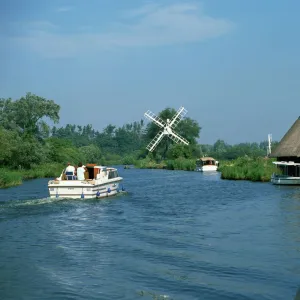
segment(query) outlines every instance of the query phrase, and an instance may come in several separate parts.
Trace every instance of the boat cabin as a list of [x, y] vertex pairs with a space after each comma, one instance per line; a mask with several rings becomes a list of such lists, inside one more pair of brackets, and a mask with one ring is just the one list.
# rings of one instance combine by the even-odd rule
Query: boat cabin
[[[109, 179], [119, 177], [117, 170], [115, 168], [111, 168], [103, 166], [98, 166], [95, 164], [86, 164], [85, 166], [86, 170], [84, 176], [86, 181], [92, 180], [96, 180], [101, 178], [106, 177]], [[72, 174], [68, 174], [68, 172], [64, 173], [64, 169], [59, 179], [62, 180], [77, 180], [77, 176]]]
[[218, 166], [218, 160], [217, 162], [214, 158], [210, 157], [203, 157], [201, 158], [196, 160], [196, 166], [199, 167], [200, 167], [208, 165], [214, 166]]
[[275, 172], [274, 175], [278, 175], [284, 177], [284, 176], [289, 177], [300, 177], [300, 163], [296, 163], [292, 161], [275, 161], [277, 162], [273, 162], [277, 167], [278, 172]]

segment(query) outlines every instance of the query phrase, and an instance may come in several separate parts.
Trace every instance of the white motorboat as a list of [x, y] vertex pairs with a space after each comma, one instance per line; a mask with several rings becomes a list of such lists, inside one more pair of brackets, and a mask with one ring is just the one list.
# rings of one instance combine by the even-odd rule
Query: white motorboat
[[215, 158], [209, 157], [203, 157], [201, 158], [196, 160], [196, 171], [204, 172], [205, 171], [217, 171], [219, 162], [214, 159]]
[[300, 185], [300, 163], [296, 163], [292, 161], [274, 161], [276, 162], [272, 162], [278, 167], [278, 173], [273, 173], [271, 177], [271, 183], [275, 184], [276, 185]]
[[77, 180], [76, 176], [70, 175], [66, 175], [63, 170], [60, 177], [55, 179], [48, 182], [48, 187], [51, 198], [67, 198], [76, 199], [81, 198], [83, 199], [100, 198], [116, 195], [119, 191], [124, 190], [123, 186], [119, 184], [122, 182], [123, 178], [119, 176], [116, 168], [109, 167], [103, 166], [98, 166], [94, 164], [86, 164], [85, 180]]

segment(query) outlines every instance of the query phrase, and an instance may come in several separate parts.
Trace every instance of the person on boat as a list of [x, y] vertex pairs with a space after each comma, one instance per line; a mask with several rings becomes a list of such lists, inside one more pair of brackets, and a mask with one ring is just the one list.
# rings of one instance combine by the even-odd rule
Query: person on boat
[[77, 179], [80, 180], [84, 180], [85, 178], [85, 169], [82, 164], [81, 161], [78, 165], [77, 172]]
[[77, 172], [78, 166], [77, 165], [73, 166], [75, 167], [74, 176], [74, 178], [72, 179], [77, 180]]
[[66, 166], [65, 172], [72, 172], [74, 176], [75, 171], [75, 167], [70, 164], [72, 163], [68, 162], [67, 164], [67, 168]]
[[87, 168], [84, 164], [83, 166], [84, 170], [85, 170], [84, 175], [84, 177], [86, 180], [89, 179], [89, 173]]
[[68, 180], [70, 180], [74, 179], [75, 173], [75, 167], [71, 165], [70, 161], [69, 163], [68, 161], [67, 166], [65, 170], [65, 175], [66, 175]]

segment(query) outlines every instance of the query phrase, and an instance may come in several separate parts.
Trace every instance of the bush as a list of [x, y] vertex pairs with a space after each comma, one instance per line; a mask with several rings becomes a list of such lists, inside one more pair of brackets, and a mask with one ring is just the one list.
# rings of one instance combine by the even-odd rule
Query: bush
[[44, 178], [59, 177], [64, 167], [64, 165], [58, 164], [45, 164], [43, 165], [35, 166], [31, 169], [30, 170], [22, 169], [18, 171], [14, 170], [6, 169], [0, 169], [0, 188], [5, 188], [15, 186], [22, 184], [23, 180], [33, 179], [40, 178]]
[[219, 170], [221, 173], [221, 178], [223, 179], [240, 180], [261, 181], [263, 182], [270, 181], [272, 173], [276, 172], [277, 170], [276, 166], [272, 163], [274, 160], [262, 158], [257, 158], [241, 157], [237, 159], [229, 162], [221, 162]]
[[22, 175], [21, 173], [17, 171], [13, 171], [6, 169], [0, 169], [0, 188], [5, 188], [22, 184]]

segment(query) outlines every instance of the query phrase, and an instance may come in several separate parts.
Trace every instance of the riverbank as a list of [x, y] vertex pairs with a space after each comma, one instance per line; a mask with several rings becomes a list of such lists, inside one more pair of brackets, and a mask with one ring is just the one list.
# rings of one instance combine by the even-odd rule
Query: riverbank
[[194, 171], [196, 166], [195, 159], [191, 159], [177, 158], [179, 159], [171, 160], [166, 160], [158, 163], [154, 161], [149, 159], [145, 159], [137, 161], [134, 164], [136, 168], [145, 169], [160, 169], [177, 170]]
[[59, 164], [44, 164], [28, 170], [13, 170], [5, 168], [1, 168], [0, 171], [0, 188], [7, 188], [9, 187], [21, 185], [25, 180], [41, 178], [45, 178], [58, 177], [64, 167], [63, 165]]
[[[259, 158], [241, 157], [234, 160], [226, 161], [220, 161], [220, 166], [218, 170], [221, 174], [221, 179], [228, 180], [244, 180], [266, 182], [270, 181], [273, 172], [278, 171], [273, 163], [274, 159]], [[195, 159], [188, 159], [180, 158], [175, 160], [168, 160], [157, 163], [154, 161], [147, 159], [141, 160], [136, 162], [135, 167], [143, 169], [160, 169], [177, 170], [194, 171], [196, 167]]]
[[221, 162], [219, 170], [221, 173], [221, 178], [227, 180], [244, 180], [265, 182], [269, 182], [271, 178], [273, 172], [278, 171], [273, 163], [274, 159], [258, 158], [252, 158], [242, 157], [232, 161], [225, 161]]
[[[220, 166], [218, 171], [221, 172], [221, 178], [225, 180], [243, 180], [267, 182], [270, 181], [272, 173], [276, 171], [276, 166], [271, 162], [275, 161], [271, 159], [259, 158], [254, 159], [241, 157], [235, 160], [227, 161], [220, 161]], [[0, 169], [0, 188], [6, 188], [14, 186], [21, 185], [25, 180], [41, 178], [51, 178], [59, 176], [65, 165], [59, 164], [45, 164], [29, 170], [14, 170], [3, 168]], [[175, 170], [194, 171], [196, 167], [196, 159], [189, 159], [179, 158], [174, 160], [168, 160], [160, 162], [159, 163], [149, 159], [144, 159], [135, 162], [134, 167], [142, 169], [162, 169]]]
[[[20, 185], [26, 180], [42, 178], [50, 178], [59, 177], [62, 171], [66, 166], [63, 164], [55, 163], [51, 163], [53, 164], [48, 163], [48, 164], [39, 165], [31, 169], [24, 169], [18, 170], [6, 168], [0, 168], [0, 188], [7, 188]], [[120, 162], [116, 163], [116, 161], [109, 161], [104, 165], [113, 165], [120, 164]]]

